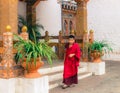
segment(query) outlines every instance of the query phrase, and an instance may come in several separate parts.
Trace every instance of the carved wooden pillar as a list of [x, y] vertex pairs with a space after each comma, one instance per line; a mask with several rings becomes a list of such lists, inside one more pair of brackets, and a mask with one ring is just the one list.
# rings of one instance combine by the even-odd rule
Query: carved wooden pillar
[[20, 35], [24, 40], [28, 40], [29, 38], [29, 36], [27, 32], [27, 28], [28, 27], [24, 26], [22, 28], [22, 33]]
[[17, 22], [18, 18], [18, 0], [0, 0], [0, 35], [4, 34], [2, 33], [6, 31], [6, 25], [11, 25], [11, 27], [15, 29], [12, 30], [12, 32], [17, 33], [18, 32], [17, 29], [18, 25], [17, 27], [18, 23], [18, 20]]
[[27, 16], [26, 14], [27, 22], [30, 24], [34, 24], [36, 21], [36, 8], [32, 6], [34, 5], [30, 3], [27, 3]]
[[89, 38], [89, 42], [92, 43], [93, 43], [94, 39], [94, 31], [92, 30], [90, 30]]
[[45, 33], [45, 39], [44, 37], [45, 41], [45, 42], [49, 42], [50, 38], [49, 36], [49, 32], [47, 30]]
[[76, 22], [76, 35], [78, 36], [82, 36], [83, 38], [83, 52], [82, 50], [83, 54], [82, 52], [83, 56], [83, 61], [88, 61], [88, 50], [87, 46], [86, 46], [89, 40], [88, 39], [87, 24], [87, 2], [90, 0], [75, 0], [77, 3], [77, 7]]
[[26, 19], [27, 17], [27, 23], [28, 21], [31, 25], [32, 24], [36, 23], [36, 7], [40, 2], [41, 1], [46, 1], [44, 0], [24, 0], [22, 1], [27, 1], [27, 14]]
[[58, 50], [58, 56], [61, 60], [62, 59], [64, 58], [64, 54], [65, 50], [64, 52], [65, 47], [64, 49], [64, 43], [65, 43], [63, 38], [63, 34], [61, 30], [59, 33], [59, 37]]
[[63, 43], [64, 42], [63, 38], [63, 34], [62, 31], [59, 31], [59, 43]]
[[[92, 44], [94, 41], [94, 32], [95, 31], [91, 30], [89, 32], [89, 44]], [[92, 58], [90, 54], [88, 56], [88, 60], [91, 61], [92, 61]]]
[[87, 4], [88, 0], [75, 0], [77, 3], [77, 8], [76, 21], [76, 34], [77, 36], [81, 36], [82, 35], [83, 37], [84, 31], [88, 30], [87, 29]]
[[88, 30], [84, 31], [83, 40], [83, 61], [86, 61], [84, 62], [88, 61], [88, 45], [87, 45], [89, 41], [88, 31], [86, 31]]

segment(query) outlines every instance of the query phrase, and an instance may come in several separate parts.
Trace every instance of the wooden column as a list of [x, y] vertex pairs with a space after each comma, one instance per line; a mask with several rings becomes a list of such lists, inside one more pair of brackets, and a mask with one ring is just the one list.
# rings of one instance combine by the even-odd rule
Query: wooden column
[[18, 23], [18, 20], [17, 22], [18, 19], [17, 20], [18, 17], [18, 0], [0, 0], [0, 35], [4, 34], [2, 33], [5, 32], [7, 24], [8, 25], [9, 25], [13, 28], [12, 31], [12, 32], [17, 33], [18, 32], [17, 29], [18, 25], [17, 27]]
[[49, 32], [47, 30], [45, 33], [45, 39], [44, 37], [45, 42], [49, 42], [50, 38], [49, 36]]
[[76, 21], [76, 35], [79, 36], [83, 36], [85, 30], [86, 32], [87, 28], [87, 1], [89, 0], [75, 0], [77, 3], [77, 8]]
[[92, 30], [90, 30], [89, 38], [89, 42], [92, 43], [94, 42], [94, 31]]
[[26, 19], [27, 17], [27, 22], [30, 24], [34, 24], [36, 21], [36, 10], [34, 6], [33, 8], [33, 4], [29, 3], [27, 3], [27, 14]]
[[27, 4], [27, 14], [26, 19], [27, 17], [27, 23], [28, 21], [31, 25], [32, 24], [36, 23], [36, 7], [40, 2], [42, 0], [37, 0], [33, 2], [28, 1]]
[[28, 0], [27, 3], [27, 14], [26, 19], [27, 17], [27, 23], [28, 21], [31, 25], [32, 24], [36, 23], [36, 7], [40, 2], [41, 1], [46, 1], [44, 0]]
[[77, 3], [77, 7], [76, 22], [76, 36], [82, 36], [83, 38], [83, 45], [82, 52], [83, 52], [82, 55], [83, 53], [82, 57], [83, 61], [88, 61], [88, 49], [87, 44], [89, 41], [87, 29], [87, 2], [90, 0], [75, 0]]
[[63, 59], [64, 57], [65, 50], [64, 52], [65, 49], [64, 46], [65, 46], [65, 42], [63, 38], [63, 34], [61, 30], [59, 33], [59, 37], [57, 38], [59, 38], [58, 49], [58, 55], [59, 59]]
[[83, 40], [83, 56], [82, 54], [83, 60], [84, 62], [88, 62], [88, 45], [87, 45], [89, 41], [88, 31], [84, 31]]

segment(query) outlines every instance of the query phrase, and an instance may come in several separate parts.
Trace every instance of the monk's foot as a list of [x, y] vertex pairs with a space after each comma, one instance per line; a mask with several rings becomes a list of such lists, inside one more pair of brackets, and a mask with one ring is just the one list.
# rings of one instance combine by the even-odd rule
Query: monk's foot
[[65, 85], [65, 83], [62, 87], [62, 89], [65, 89], [71, 86], [68, 85]]

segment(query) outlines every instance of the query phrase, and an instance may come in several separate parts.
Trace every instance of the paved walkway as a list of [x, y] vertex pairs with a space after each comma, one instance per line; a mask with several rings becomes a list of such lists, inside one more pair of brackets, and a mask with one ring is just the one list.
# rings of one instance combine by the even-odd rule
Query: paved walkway
[[107, 61], [106, 64], [106, 74], [101, 76], [92, 76], [90, 77], [79, 81], [79, 84], [74, 87], [65, 89], [61, 89], [61, 87], [57, 87], [57, 88], [51, 90], [50, 93], [120, 93], [120, 62], [118, 61]]

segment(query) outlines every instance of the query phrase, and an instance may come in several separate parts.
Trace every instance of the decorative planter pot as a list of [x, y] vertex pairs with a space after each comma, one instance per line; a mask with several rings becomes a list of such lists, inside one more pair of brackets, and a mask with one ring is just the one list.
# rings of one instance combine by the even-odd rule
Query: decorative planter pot
[[94, 62], [98, 63], [101, 62], [101, 56], [105, 55], [104, 54], [103, 52], [102, 55], [99, 51], [95, 50], [90, 53], [92, 54], [90, 54], [93, 59], [93, 63]]
[[29, 62], [27, 66], [26, 61], [26, 60], [25, 58], [22, 64], [22, 65], [24, 68], [24, 70], [25, 68], [27, 72], [25, 72], [24, 76], [27, 78], [37, 78], [41, 76], [39, 72], [37, 70], [42, 66], [43, 66], [44, 63], [42, 62], [40, 58], [38, 58], [36, 59], [36, 63], [35, 65], [33, 59], [30, 64]]
[[74, 0], [75, 2], [79, 2], [83, 1], [88, 2], [90, 0]]

